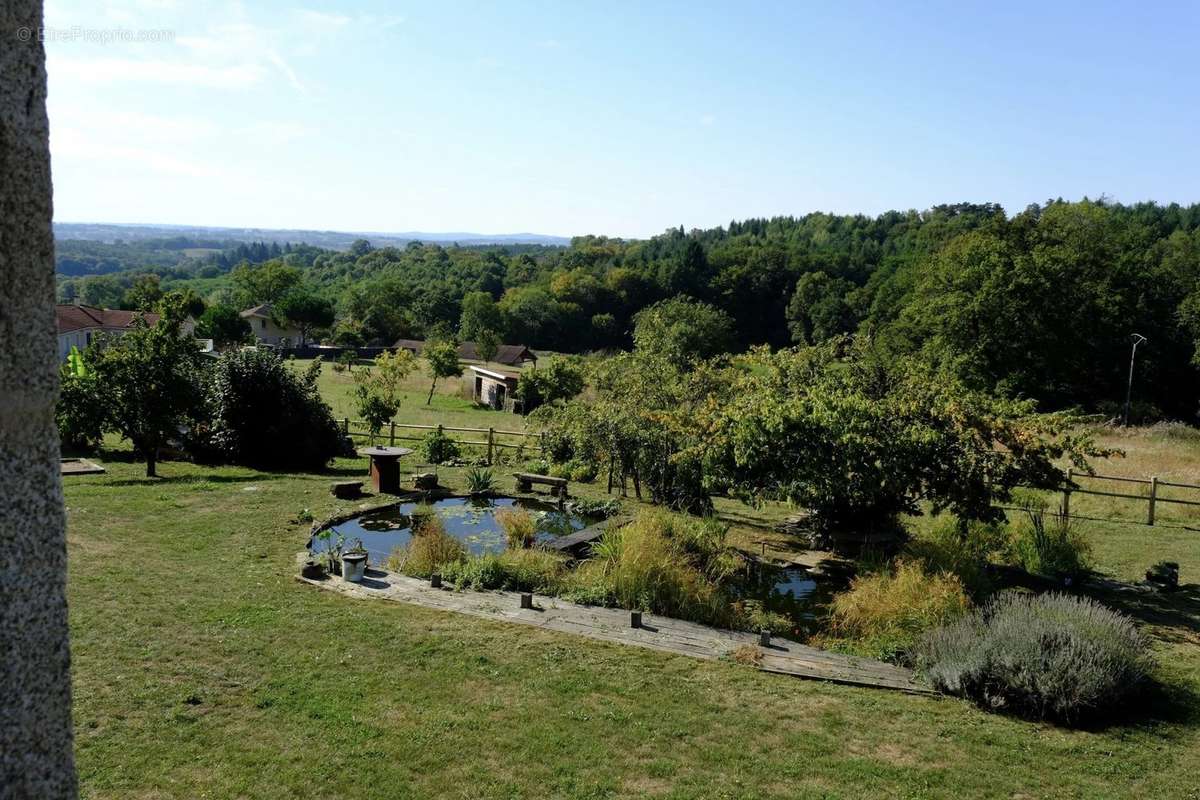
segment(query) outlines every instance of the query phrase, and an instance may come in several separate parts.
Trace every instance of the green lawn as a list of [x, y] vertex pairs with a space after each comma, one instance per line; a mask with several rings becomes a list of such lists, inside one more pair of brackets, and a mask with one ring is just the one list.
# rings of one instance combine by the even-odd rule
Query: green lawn
[[[923, 698], [768, 675], [733, 663], [708, 663], [396, 604], [357, 602], [294, 581], [294, 556], [306, 543], [310, 523], [298, 519], [306, 508], [320, 518], [351, 507], [329, 497], [329, 482], [366, 471], [363, 460], [340, 460], [327, 475], [280, 474], [170, 462], [160, 465], [161, 479], [147, 479], [123, 446], [102, 453], [108, 474], [66, 478], [77, 753], [83, 796], [99, 798], [458, 797], [821, 797], [1194, 797], [1200, 758], [1200, 601], [1194, 586], [1165, 604], [1109, 598], [1150, 623], [1169, 690], [1147, 702], [1141, 719], [1101, 730], [1074, 731], [987, 714], [957, 700]], [[1093, 529], [1097, 566], [1118, 576], [1133, 577], [1167, 555], [1182, 562], [1184, 581], [1200, 581], [1200, 532], [1113, 524]], [[518, 429], [519, 417], [473, 408], [449, 381], [425, 408], [426, 379], [417, 377], [398, 419], [408, 422]], [[787, 513], [780, 505], [759, 512], [721, 500], [717, 510], [736, 526], [733, 539], [749, 548], [765, 522]], [[339, 416], [352, 416], [351, 377], [325, 369], [320, 386]], [[440, 468], [441, 482], [462, 488], [462, 470]], [[582, 495], [603, 496], [603, 486], [572, 485]], [[1171, 449], [1186, 471], [1200, 458]]]

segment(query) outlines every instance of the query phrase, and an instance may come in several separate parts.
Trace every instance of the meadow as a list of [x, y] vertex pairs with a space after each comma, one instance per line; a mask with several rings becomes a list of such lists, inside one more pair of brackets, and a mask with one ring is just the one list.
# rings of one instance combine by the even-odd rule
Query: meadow
[[[320, 518], [354, 507], [329, 496], [329, 482], [364, 475], [366, 460], [340, 458], [326, 474], [292, 474], [166, 461], [157, 479], [147, 479], [126, 446], [111, 440], [101, 455], [107, 474], [66, 478], [77, 761], [84, 798], [241, 797], [789, 797], [1196, 797], [1195, 776], [1200, 769], [1200, 536], [1187, 512], [1158, 526], [1094, 522], [1089, 529], [1097, 569], [1120, 579], [1136, 579], [1154, 560], [1178, 559], [1186, 588], [1168, 597], [1116, 593], [1105, 599], [1146, 622], [1159, 656], [1162, 688], [1145, 698], [1138, 716], [1096, 729], [1073, 730], [986, 713], [960, 700], [928, 698], [772, 676], [731, 662], [708, 663], [395, 604], [354, 602], [294, 581], [295, 555], [307, 542], [310, 515]], [[1121, 474], [1169, 474], [1188, 481], [1200, 471], [1200, 449], [1186, 436], [1161, 429], [1102, 434], [1127, 453], [1105, 469]], [[472, 408], [449, 380], [425, 407], [426, 380], [416, 375], [399, 419], [418, 424], [510, 427], [519, 417]], [[753, 509], [721, 500], [717, 513], [738, 526], [746, 546], [788, 508]], [[352, 378], [325, 368], [320, 387], [339, 417], [352, 416]], [[1107, 498], [1090, 498], [1096, 512], [1139, 510]], [[441, 483], [462, 489], [463, 469], [442, 467]], [[603, 486], [580, 484], [577, 494], [603, 497]], [[790, 545], [776, 534], [773, 549]]]

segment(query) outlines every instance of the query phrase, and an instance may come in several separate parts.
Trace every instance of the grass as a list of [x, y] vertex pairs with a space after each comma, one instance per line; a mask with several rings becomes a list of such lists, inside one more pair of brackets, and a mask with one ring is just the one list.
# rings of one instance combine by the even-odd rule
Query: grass
[[[302, 475], [163, 462], [160, 479], [146, 479], [124, 448], [102, 453], [107, 474], [66, 478], [77, 763], [84, 798], [245, 797], [483, 798], [734, 797], [1186, 797], [1200, 766], [1200, 598], [1194, 588], [1129, 609], [1145, 621], [1174, 694], [1150, 700], [1146, 718], [1104, 729], [1075, 731], [985, 713], [964, 702], [802, 681], [755, 671], [733, 661], [705, 662], [399, 604], [358, 602], [296, 583], [294, 557], [308, 539], [304, 508], [319, 518], [355, 508], [328, 495], [329, 481], [365, 473], [366, 460], [339, 460], [328, 475]], [[1200, 581], [1200, 533], [1114, 524], [1095, 533], [1094, 560], [1103, 570], [1126, 576], [1164, 558], [1180, 561], [1183, 582]], [[448, 388], [434, 399], [437, 416], [406, 402], [402, 417], [448, 422], [447, 415], [508, 425], [520, 420], [498, 412], [471, 410]], [[721, 501], [720, 514], [738, 524], [730, 538], [750, 540], [754, 526], [787, 513], [781, 506], [761, 513]], [[441, 468], [441, 483], [465, 489], [464, 469]], [[604, 497], [602, 485], [571, 485], [581, 496]], [[333, 392], [341, 377], [326, 371], [321, 388]]]

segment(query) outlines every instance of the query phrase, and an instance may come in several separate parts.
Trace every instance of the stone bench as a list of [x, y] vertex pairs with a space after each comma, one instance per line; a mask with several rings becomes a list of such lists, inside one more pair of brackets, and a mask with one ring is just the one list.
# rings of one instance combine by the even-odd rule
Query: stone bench
[[363, 481], [345, 481], [332, 483], [330, 490], [332, 495], [339, 499], [354, 499], [360, 496], [363, 484]]
[[565, 499], [568, 495], [568, 479], [529, 473], [513, 473], [516, 480], [516, 492], [521, 493], [530, 493], [534, 484], [545, 485], [549, 486], [551, 495]]

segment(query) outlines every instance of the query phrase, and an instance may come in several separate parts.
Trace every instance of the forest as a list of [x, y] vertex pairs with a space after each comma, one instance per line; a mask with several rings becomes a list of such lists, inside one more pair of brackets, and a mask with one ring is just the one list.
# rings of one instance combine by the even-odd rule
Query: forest
[[[1144, 336], [1133, 372], [1133, 416], [1138, 420], [1170, 418], [1195, 422], [1200, 386], [1197, 345], [1200, 334], [1200, 207], [1086, 200], [1052, 201], [1010, 215], [997, 204], [959, 204], [873, 216], [823, 214], [746, 220], [707, 230], [674, 228], [644, 241], [581, 235], [568, 245], [452, 246], [418, 243], [380, 249], [361, 239], [342, 252], [294, 243], [246, 243], [203, 252], [212, 243], [168, 240], [130, 245], [59, 242], [59, 299], [113, 307], [150, 307], [166, 290], [188, 290], [194, 309], [242, 309], [265, 301], [303, 310], [319, 320], [314, 337], [342, 344], [389, 344], [399, 338], [475, 338], [488, 331], [505, 341], [565, 354], [631, 348], [635, 316], [649, 306], [681, 295], [700, 301], [695, 330], [713, 353], [821, 344], [850, 334], [883, 359], [914, 357], [970, 387], [1004, 398], [1035, 401], [1040, 410], [1073, 409], [1116, 416], [1125, 402], [1133, 333]], [[80, 265], [82, 254], [106, 260], [101, 270]]]

